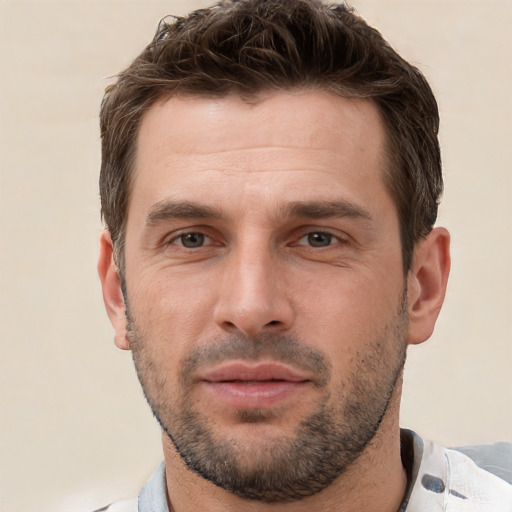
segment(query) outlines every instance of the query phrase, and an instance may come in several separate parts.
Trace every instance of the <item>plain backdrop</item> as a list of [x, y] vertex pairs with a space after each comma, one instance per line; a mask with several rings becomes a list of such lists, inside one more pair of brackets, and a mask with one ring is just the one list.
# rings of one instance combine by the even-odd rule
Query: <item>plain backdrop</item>
[[[134, 497], [161, 458], [160, 433], [144, 401], [128, 353], [118, 351], [112, 343], [112, 331], [104, 312], [95, 266], [100, 229], [97, 185], [99, 161], [98, 107], [109, 77], [125, 67], [150, 39], [160, 18], [207, 5], [206, 1], [98, 0], [38, 1], [0, 0], [0, 429], [0, 508], [5, 511], [86, 512], [116, 499]], [[438, 223], [449, 228], [453, 237], [453, 267], [446, 303], [431, 341], [409, 351], [401, 424], [450, 446], [512, 438], [512, 296], [512, 98], [512, 1], [402, 0], [354, 0], [353, 4], [407, 58], [427, 74], [438, 97], [442, 120], [441, 138], [447, 187]]]

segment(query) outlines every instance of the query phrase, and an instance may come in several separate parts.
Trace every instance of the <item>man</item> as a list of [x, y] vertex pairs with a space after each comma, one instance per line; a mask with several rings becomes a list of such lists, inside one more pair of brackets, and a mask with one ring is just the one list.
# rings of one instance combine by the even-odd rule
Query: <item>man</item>
[[[171, 22], [163, 20], [153, 41], [107, 91], [101, 110], [102, 155], [101, 190], [103, 216], [107, 227], [102, 236], [98, 268], [117, 346], [131, 351], [144, 394], [162, 428], [165, 461], [138, 496], [138, 511], [380, 511], [512, 511], [512, 486], [503, 479], [508, 468], [481, 449], [472, 455], [482, 467], [494, 466], [493, 473], [481, 468], [471, 458], [399, 430], [398, 417], [406, 345], [421, 343], [430, 337], [444, 298], [450, 265], [448, 232], [434, 226], [442, 185], [436, 101], [423, 75], [394, 52], [378, 33], [344, 5], [325, 5], [316, 0], [231, 0]], [[137, 501], [114, 504], [105, 510], [137, 510]]]

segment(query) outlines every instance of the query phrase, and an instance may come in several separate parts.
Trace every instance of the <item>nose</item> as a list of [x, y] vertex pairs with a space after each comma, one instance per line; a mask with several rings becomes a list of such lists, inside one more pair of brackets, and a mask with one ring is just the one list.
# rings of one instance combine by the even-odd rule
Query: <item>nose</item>
[[293, 324], [294, 316], [293, 305], [288, 295], [288, 291], [283, 264], [270, 248], [254, 247], [258, 244], [248, 244], [232, 251], [223, 263], [224, 267], [219, 283], [219, 297], [214, 313], [214, 319], [217, 325], [223, 330], [232, 333], [240, 333], [246, 336], [253, 336], [261, 333], [278, 332], [282, 333], [290, 329]]

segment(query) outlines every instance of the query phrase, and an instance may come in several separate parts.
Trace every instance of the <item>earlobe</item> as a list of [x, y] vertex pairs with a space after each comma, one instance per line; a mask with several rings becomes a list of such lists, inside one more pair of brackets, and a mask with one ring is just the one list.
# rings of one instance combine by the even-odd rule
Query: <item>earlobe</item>
[[97, 268], [102, 287], [103, 297], [106, 310], [115, 332], [115, 343], [118, 348], [125, 350], [130, 350], [127, 334], [126, 308], [117, 267], [114, 260], [113, 251], [113, 246], [109, 231], [104, 230], [100, 238], [100, 246], [98, 263]]
[[408, 344], [418, 344], [427, 340], [431, 335], [444, 300], [450, 268], [450, 237], [448, 231], [443, 228], [434, 228], [427, 237], [418, 242], [414, 252], [413, 264], [408, 276], [408, 309], [409, 317]]

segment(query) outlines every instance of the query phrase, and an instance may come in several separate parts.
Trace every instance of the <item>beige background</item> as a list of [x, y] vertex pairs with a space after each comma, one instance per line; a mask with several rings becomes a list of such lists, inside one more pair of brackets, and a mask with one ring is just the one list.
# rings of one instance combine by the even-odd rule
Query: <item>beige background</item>
[[[159, 19], [169, 13], [179, 14], [208, 2], [95, 0], [41, 1], [0, 0], [0, 331], [1, 335], [0, 368], [0, 509], [8, 511], [87, 511], [116, 499], [134, 496], [161, 457], [159, 432], [145, 404], [131, 366], [130, 355], [114, 349], [111, 329], [104, 313], [95, 268], [99, 224], [97, 189], [99, 158], [97, 110], [107, 78], [125, 66], [150, 38]], [[512, 100], [512, 2], [508, 0], [353, 1], [358, 10], [384, 33], [397, 49], [424, 71], [437, 91], [442, 117], [442, 139], [446, 177], [446, 192], [440, 220], [453, 234], [453, 269], [446, 305], [432, 340], [410, 351], [402, 423], [448, 445], [512, 439], [512, 335]]]

